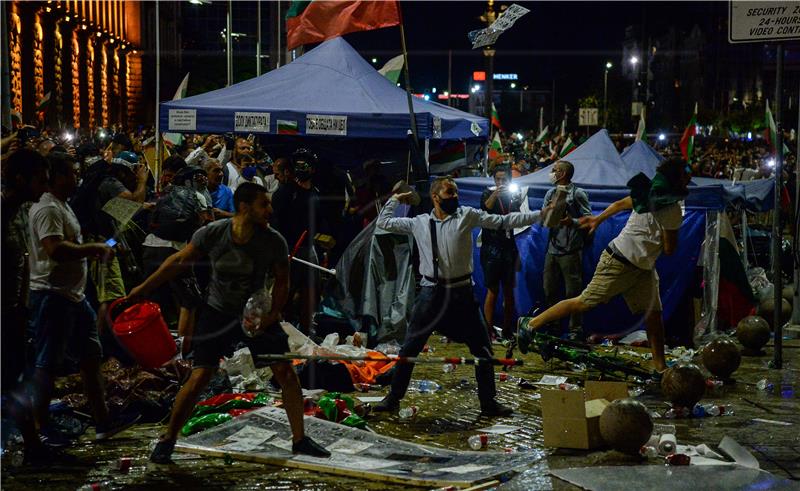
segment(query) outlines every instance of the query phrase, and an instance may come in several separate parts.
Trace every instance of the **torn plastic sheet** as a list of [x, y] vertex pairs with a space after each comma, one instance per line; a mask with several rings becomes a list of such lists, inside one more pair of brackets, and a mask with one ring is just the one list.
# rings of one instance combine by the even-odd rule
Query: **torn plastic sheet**
[[797, 489], [797, 482], [783, 479], [768, 472], [736, 465], [732, 466], [681, 466], [643, 465], [641, 466], [609, 466], [561, 469], [549, 471], [553, 475], [580, 488], [596, 491], [616, 491], [622, 489], [631, 489], [632, 484], [640, 483], [649, 491], [673, 491], [681, 489], [701, 489], [705, 491], [722, 490], [744, 490], [761, 489], [782, 490]]
[[439, 487], [448, 486], [471, 486], [522, 467], [526, 467], [544, 457], [544, 451], [519, 452], [515, 453], [457, 451], [424, 446], [310, 417], [305, 417], [305, 432], [333, 453], [329, 459], [291, 454], [291, 432], [284, 409], [265, 407], [239, 417], [229, 422], [180, 440], [176, 446], [177, 451], [219, 457], [229, 456], [236, 459], [327, 473], [421, 486]]

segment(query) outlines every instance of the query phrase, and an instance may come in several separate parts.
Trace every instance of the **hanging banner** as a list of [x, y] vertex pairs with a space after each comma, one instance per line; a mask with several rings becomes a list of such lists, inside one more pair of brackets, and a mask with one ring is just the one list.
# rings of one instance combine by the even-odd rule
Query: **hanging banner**
[[269, 133], [270, 123], [270, 113], [266, 112], [234, 112], [234, 132], [265, 133]]
[[307, 114], [306, 119], [306, 129], [305, 133], [311, 135], [322, 135], [347, 136], [347, 116], [327, 115]]

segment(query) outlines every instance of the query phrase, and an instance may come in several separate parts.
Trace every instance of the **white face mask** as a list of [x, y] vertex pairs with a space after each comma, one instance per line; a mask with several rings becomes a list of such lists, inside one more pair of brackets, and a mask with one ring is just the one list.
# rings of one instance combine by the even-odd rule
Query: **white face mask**
[[557, 183], [559, 179], [556, 173], [554, 172], [550, 172], [549, 175], [549, 179], [552, 184], [556, 184]]

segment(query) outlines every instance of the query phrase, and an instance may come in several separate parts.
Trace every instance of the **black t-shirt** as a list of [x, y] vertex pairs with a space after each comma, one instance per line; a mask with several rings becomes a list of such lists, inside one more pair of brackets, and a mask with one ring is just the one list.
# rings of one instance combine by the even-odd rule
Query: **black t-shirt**
[[[519, 193], [504, 193], [498, 196], [492, 208], [487, 208], [486, 201], [494, 191], [487, 189], [482, 193], [481, 200], [481, 209], [489, 212], [487, 213], [504, 215], [512, 212], [516, 212], [520, 211], [521, 201], [521, 197]], [[516, 251], [516, 243], [513, 236], [513, 230], [497, 229], [499, 230], [482, 229], [482, 247], [494, 248], [506, 251]]]
[[284, 237], [291, 253], [304, 231], [308, 231], [306, 238], [303, 242], [302, 247], [306, 247], [312, 244], [320, 218], [319, 197], [313, 186], [308, 190], [298, 186], [295, 182], [290, 182], [279, 187], [272, 197], [273, 215], [273, 224], [279, 233]]

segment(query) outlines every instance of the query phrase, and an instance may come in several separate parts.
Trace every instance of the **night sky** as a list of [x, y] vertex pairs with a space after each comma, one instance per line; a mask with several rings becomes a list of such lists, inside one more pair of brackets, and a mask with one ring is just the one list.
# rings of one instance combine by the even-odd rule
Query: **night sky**
[[[516, 2], [532, 10], [501, 36], [496, 45], [495, 72], [520, 74], [518, 86], [527, 85], [532, 89], [549, 89], [554, 78], [562, 95], [573, 100], [584, 95], [588, 87], [601, 87], [605, 62], [611, 60], [615, 67], [609, 75], [609, 83], [622, 78], [619, 70], [626, 25], [645, 25], [645, 32], [663, 33], [670, 24], [686, 32], [696, 23], [703, 25], [711, 13], [725, 13], [728, 2]], [[485, 67], [481, 49], [472, 50], [467, 38], [468, 31], [485, 27], [478, 17], [485, 11], [486, 1], [455, 2], [401, 2], [410, 57], [410, 70], [414, 91], [426, 91], [435, 86], [441, 92], [447, 87], [447, 49], [453, 49], [453, 92], [465, 92], [469, 87], [471, 72]], [[398, 27], [347, 35], [346, 39], [367, 58], [378, 57], [378, 68], [388, 59], [400, 53], [400, 37]], [[496, 11], [501, 3], [495, 2]]]

